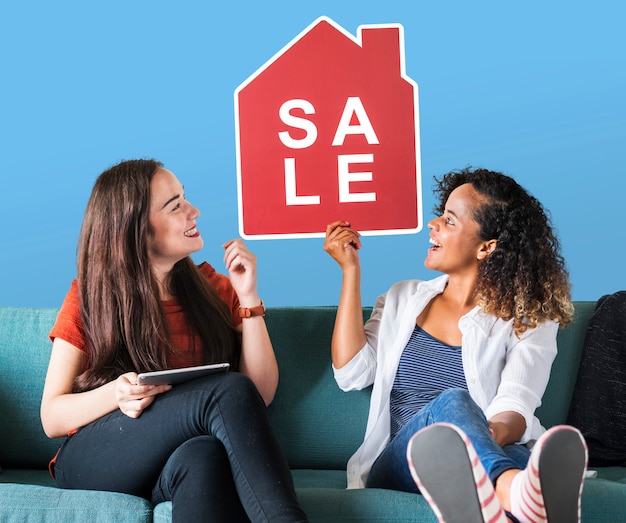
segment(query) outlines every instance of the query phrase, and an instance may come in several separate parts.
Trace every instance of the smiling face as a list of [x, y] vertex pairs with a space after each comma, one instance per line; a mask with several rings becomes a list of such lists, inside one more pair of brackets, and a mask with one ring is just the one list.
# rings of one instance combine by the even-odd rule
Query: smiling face
[[474, 210], [486, 200], [469, 184], [464, 184], [452, 191], [446, 203], [444, 214], [432, 220], [428, 224], [431, 245], [424, 263], [427, 268], [451, 275], [457, 275], [476, 276], [479, 263], [495, 249], [495, 240], [483, 241], [479, 235], [479, 226], [474, 217]]
[[150, 188], [151, 195], [149, 217], [150, 231], [148, 241], [148, 254], [151, 265], [156, 273], [166, 274], [170, 271], [174, 264], [202, 248], [203, 241], [196, 227], [196, 220], [200, 214], [199, 210], [188, 202], [185, 198], [183, 187], [174, 174], [165, 169], [161, 168], [156, 171], [151, 181]]

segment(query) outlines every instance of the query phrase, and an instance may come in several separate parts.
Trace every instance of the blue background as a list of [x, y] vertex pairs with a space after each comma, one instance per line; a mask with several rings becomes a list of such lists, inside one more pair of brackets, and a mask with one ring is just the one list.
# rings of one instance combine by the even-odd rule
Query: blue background
[[[623, 25], [625, 10], [621, 1], [434, 2], [397, 0], [232, 2], [111, 0], [106, 2], [3, 2], [0, 11], [0, 224], [0, 305], [45, 307], [59, 306], [75, 272], [76, 243], [82, 217], [93, 182], [101, 171], [123, 159], [155, 156], [184, 182], [188, 199], [203, 211], [199, 223], [206, 245], [193, 259], [206, 259], [223, 272], [221, 244], [238, 232], [233, 97], [234, 89], [319, 16], [327, 15], [352, 34], [363, 24], [398, 23], [404, 25], [406, 72], [419, 86], [424, 220], [432, 218], [432, 176], [469, 165], [501, 170], [513, 176], [550, 209], [571, 275], [574, 299], [587, 300], [626, 287], [624, 222], [626, 115], [626, 39]], [[323, 252], [321, 239], [247, 241], [259, 258], [260, 292], [268, 305], [337, 304], [340, 283], [339, 267]], [[364, 305], [371, 305], [395, 280], [432, 277], [422, 265], [429, 239], [425, 229], [417, 235], [366, 237], [362, 251]]]

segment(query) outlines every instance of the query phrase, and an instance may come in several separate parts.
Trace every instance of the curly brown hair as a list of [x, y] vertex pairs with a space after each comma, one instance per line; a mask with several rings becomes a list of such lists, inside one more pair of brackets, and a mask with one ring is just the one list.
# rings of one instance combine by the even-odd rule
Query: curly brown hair
[[506, 320], [513, 319], [515, 332], [519, 336], [529, 328], [534, 328], [540, 321], [553, 320], [564, 326], [571, 322], [573, 314], [573, 306], [571, 301], [569, 277], [560, 249], [560, 245], [547, 212], [540, 202], [510, 177], [498, 172], [468, 168], [452, 171], [435, 180], [435, 195], [440, 199], [434, 210], [439, 215], [443, 214], [446, 202], [452, 191], [461, 185], [469, 183], [485, 200], [475, 209], [474, 218], [479, 226], [479, 235], [483, 241], [497, 239], [496, 248], [480, 265], [475, 290], [475, 296], [479, 305], [485, 312]]

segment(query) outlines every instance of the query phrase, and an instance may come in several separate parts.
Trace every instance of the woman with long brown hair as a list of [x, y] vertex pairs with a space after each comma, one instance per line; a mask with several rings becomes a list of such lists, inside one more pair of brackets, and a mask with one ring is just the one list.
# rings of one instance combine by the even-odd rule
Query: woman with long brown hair
[[[345, 220], [328, 225], [324, 248], [342, 268], [343, 281], [332, 342], [332, 361], [337, 383], [344, 390], [360, 389], [373, 385], [369, 416], [364, 442], [347, 464], [349, 487], [374, 487], [419, 492], [407, 460], [408, 443], [417, 432], [421, 435], [413, 443], [428, 466], [421, 481], [427, 481], [432, 491], [426, 498], [439, 508], [440, 521], [489, 521], [503, 507], [512, 518], [532, 522], [577, 521], [585, 461], [585, 443], [573, 427], [562, 427], [546, 432], [535, 415], [549, 379], [559, 325], [568, 325], [572, 316], [568, 276], [557, 239], [543, 206], [513, 179], [501, 173], [480, 169], [466, 169], [446, 174], [436, 182], [437, 216], [428, 223], [431, 244], [424, 263], [427, 268], [444, 274], [429, 281], [409, 280], [397, 283], [378, 299], [370, 318], [364, 326], [360, 290], [360, 234]], [[460, 476], [446, 467], [464, 462], [452, 456], [467, 455], [465, 442], [473, 446], [496, 490], [495, 506], [484, 489], [484, 504], [471, 504], [478, 500], [471, 475], [471, 497], [458, 494], [453, 481]], [[456, 453], [443, 441], [458, 441], [463, 447]], [[537, 440], [532, 462], [536, 467], [528, 467], [531, 446]], [[418, 459], [412, 465], [425, 472]]]
[[[172, 500], [172, 521], [307, 521], [297, 501], [288, 466], [270, 426], [265, 407], [273, 400], [278, 381], [278, 368], [264, 319], [264, 306], [258, 295], [256, 259], [239, 238], [224, 244], [224, 260], [229, 276], [219, 274], [206, 262], [196, 266], [188, 256], [204, 247], [197, 223], [199, 212], [186, 198], [183, 187], [174, 174], [154, 160], [130, 160], [116, 165], [99, 175], [87, 205], [78, 248], [78, 274], [65, 299], [50, 335], [53, 345], [41, 406], [41, 421], [48, 437], [68, 436], [51, 465], [57, 484], [63, 488], [117, 491], [142, 496], [156, 503]], [[231, 371], [195, 379], [179, 385], [139, 385], [138, 373], [219, 362], [229, 362]]]

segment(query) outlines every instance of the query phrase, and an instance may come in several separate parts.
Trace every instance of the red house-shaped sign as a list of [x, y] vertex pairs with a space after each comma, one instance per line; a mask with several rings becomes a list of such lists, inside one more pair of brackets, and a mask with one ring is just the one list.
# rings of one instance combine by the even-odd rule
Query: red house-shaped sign
[[403, 31], [399, 24], [359, 26], [356, 38], [327, 17], [320, 17], [236, 89], [235, 96], [239, 214], [239, 226], [242, 237], [251, 239], [323, 236], [328, 223], [340, 219], [347, 220], [364, 235], [419, 232], [422, 224], [417, 86], [405, 73]]

